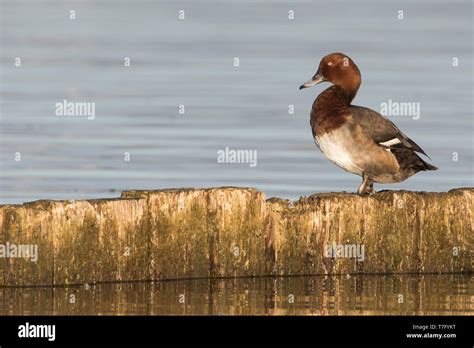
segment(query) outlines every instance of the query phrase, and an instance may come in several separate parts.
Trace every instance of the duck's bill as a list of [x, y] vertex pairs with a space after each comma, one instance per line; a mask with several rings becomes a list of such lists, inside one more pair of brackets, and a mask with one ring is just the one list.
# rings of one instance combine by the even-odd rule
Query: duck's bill
[[326, 81], [326, 80], [322, 74], [318, 73], [314, 75], [312, 79], [306, 82], [299, 87], [300, 91], [302, 89], [311, 87], [322, 82]]

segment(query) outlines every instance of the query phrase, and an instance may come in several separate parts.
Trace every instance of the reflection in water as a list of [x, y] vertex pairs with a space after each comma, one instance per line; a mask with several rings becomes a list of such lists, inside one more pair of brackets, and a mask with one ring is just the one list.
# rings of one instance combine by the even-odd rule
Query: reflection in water
[[129, 283], [97, 284], [93, 286], [48, 288], [0, 288], [0, 315], [187, 315], [365, 315], [472, 315], [474, 311], [474, 275], [366, 276], [345, 277], [309, 277], [210, 279], [156, 282], [152, 283]]

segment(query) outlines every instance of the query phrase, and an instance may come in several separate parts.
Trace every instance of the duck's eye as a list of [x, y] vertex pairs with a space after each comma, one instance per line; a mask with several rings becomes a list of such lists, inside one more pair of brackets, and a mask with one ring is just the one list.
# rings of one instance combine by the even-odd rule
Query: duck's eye
[[332, 66], [333, 63], [332, 62], [328, 62], [328, 66]]

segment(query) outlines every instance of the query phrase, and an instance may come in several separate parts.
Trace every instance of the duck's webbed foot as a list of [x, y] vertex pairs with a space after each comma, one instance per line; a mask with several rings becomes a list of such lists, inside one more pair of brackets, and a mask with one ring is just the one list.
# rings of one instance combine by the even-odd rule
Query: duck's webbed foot
[[370, 195], [374, 193], [375, 193], [373, 186], [373, 182], [369, 175], [365, 173], [363, 173], [363, 180], [361, 184], [358, 189], [358, 194], [363, 195]]

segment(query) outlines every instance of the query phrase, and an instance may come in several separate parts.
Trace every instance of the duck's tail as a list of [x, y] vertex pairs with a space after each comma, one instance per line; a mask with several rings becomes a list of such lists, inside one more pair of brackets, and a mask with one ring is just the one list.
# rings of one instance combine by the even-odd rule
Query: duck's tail
[[438, 170], [438, 167], [432, 165], [426, 162], [420, 158], [419, 158], [423, 163], [424, 164], [424, 168], [420, 170], [428, 171], [431, 170]]
[[413, 150], [404, 148], [392, 148], [391, 151], [396, 158], [400, 166], [399, 172], [403, 180], [411, 176], [420, 171], [426, 171], [437, 170], [438, 168], [426, 162], [416, 154]]

